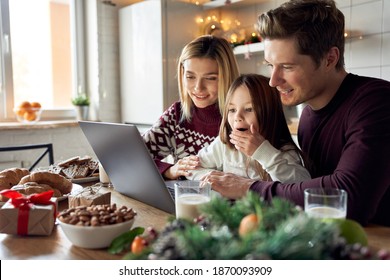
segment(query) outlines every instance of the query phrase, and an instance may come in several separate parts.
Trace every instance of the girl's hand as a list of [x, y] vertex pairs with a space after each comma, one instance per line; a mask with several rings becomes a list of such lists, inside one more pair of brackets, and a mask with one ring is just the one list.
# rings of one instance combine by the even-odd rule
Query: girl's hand
[[252, 156], [259, 146], [264, 142], [265, 138], [257, 132], [254, 128], [253, 124], [251, 124], [250, 127], [250, 131], [243, 131], [233, 130], [231, 134], [230, 135], [230, 142], [234, 145], [237, 150], [242, 152], [243, 153], [247, 156]]
[[177, 163], [171, 167], [163, 174], [165, 178], [169, 179], [174, 180], [178, 179], [181, 176], [190, 176], [192, 173], [189, 171], [195, 169], [200, 166], [200, 161], [198, 156], [192, 156], [194, 155], [186, 157], [185, 157], [177, 161]]

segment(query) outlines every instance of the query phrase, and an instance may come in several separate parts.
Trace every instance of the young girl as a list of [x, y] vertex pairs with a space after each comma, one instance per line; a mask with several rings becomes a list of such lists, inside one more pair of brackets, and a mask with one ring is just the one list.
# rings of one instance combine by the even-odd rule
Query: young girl
[[200, 180], [212, 170], [217, 170], [242, 176], [247, 178], [271, 181], [292, 182], [310, 179], [310, 174], [303, 166], [300, 151], [292, 139], [286, 121], [278, 92], [269, 86], [269, 79], [263, 76], [255, 74], [242, 75], [233, 82], [227, 94], [223, 117], [218, 137], [207, 147], [200, 150], [198, 154], [201, 167], [191, 170], [191, 174], [187, 179]]

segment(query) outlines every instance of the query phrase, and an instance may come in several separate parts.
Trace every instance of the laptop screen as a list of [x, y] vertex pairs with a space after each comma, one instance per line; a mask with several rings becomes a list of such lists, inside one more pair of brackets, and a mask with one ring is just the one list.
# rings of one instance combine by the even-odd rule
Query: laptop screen
[[161, 175], [158, 170], [136, 126], [129, 124], [125, 124], [101, 122], [79, 121], [79, 125], [100, 162], [107, 173], [115, 189], [119, 192], [125, 195], [160, 209], [169, 213], [175, 213], [175, 207], [174, 202]]

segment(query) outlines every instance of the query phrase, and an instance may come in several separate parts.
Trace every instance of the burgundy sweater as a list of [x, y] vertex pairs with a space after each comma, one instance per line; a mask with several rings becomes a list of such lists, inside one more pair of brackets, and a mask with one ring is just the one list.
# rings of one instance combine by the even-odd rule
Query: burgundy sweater
[[290, 184], [283, 184], [279, 182], [255, 182], [250, 189], [257, 192], [267, 200], [271, 200], [275, 196], [284, 197], [303, 207], [303, 190], [307, 188], [341, 188], [346, 190], [348, 194], [348, 202], [347, 217], [356, 220], [364, 225], [373, 223], [390, 226], [390, 87], [390, 83], [383, 80], [348, 74], [334, 97], [327, 106], [315, 112], [308, 105], [304, 110], [301, 117], [298, 130], [298, 139], [301, 149], [311, 160], [314, 165], [315, 170], [311, 170], [312, 179], [300, 183]]
[[182, 158], [191, 155], [196, 155], [200, 149], [210, 144], [218, 134], [220, 125], [222, 118], [216, 104], [203, 108], [194, 107], [192, 111], [192, 118], [190, 122], [186, 121], [180, 121], [182, 113], [180, 102], [174, 102], [163, 114], [155, 125], [143, 135], [144, 140], [161, 174], [163, 174], [172, 164], [160, 161], [169, 155], [173, 157], [175, 163]]

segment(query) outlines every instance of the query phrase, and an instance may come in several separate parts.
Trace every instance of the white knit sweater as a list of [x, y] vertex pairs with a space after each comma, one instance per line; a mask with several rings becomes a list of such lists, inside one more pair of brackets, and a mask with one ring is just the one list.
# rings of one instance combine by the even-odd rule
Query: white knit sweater
[[200, 150], [198, 154], [202, 168], [191, 171], [192, 175], [186, 178], [193, 180], [199, 180], [208, 173], [213, 170], [217, 170], [238, 175], [244, 177], [254, 179], [261, 179], [254, 166], [254, 161], [258, 161], [261, 165], [269, 174], [273, 181], [277, 181], [285, 183], [289, 183], [303, 181], [311, 178], [309, 172], [302, 166], [299, 154], [294, 150], [282, 151], [275, 148], [266, 140], [261, 144], [252, 156], [247, 169], [247, 156], [237, 150], [228, 148], [228, 146], [222, 143], [218, 136], [209, 146]]

